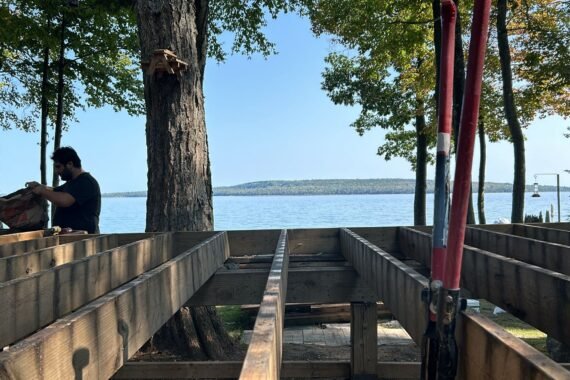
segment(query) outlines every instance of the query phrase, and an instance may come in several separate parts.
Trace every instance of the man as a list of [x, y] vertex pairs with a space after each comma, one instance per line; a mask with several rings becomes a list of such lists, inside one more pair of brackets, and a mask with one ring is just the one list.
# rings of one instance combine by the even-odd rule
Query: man
[[63, 147], [56, 150], [51, 157], [54, 162], [54, 168], [56, 172], [66, 183], [53, 189], [35, 182], [28, 182], [26, 186], [31, 187], [33, 192], [50, 201], [55, 208], [55, 213], [52, 225], [75, 230], [84, 230], [90, 233], [99, 233], [99, 219], [101, 203], [100, 189], [96, 179], [82, 169], [81, 161], [75, 150], [70, 147]]

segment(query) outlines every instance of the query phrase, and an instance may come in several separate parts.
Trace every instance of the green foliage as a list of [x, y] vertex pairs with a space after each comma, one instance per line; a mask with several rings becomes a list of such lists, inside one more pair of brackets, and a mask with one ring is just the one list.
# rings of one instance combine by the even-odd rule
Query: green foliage
[[[237, 1], [209, 1], [210, 10], [208, 22], [208, 55], [221, 62], [226, 60], [228, 53], [234, 54], [239, 53], [247, 55], [258, 53], [267, 56], [276, 52], [275, 44], [269, 40], [262, 30], [267, 24], [267, 15], [272, 19], [276, 19], [280, 13], [298, 12], [303, 13], [311, 0], [267, 0]], [[230, 39], [234, 37], [230, 49], [224, 46], [224, 41]]]
[[[351, 125], [361, 135], [372, 128], [380, 127], [388, 130], [383, 144], [378, 148], [378, 154], [388, 160], [394, 157], [403, 157], [415, 167], [416, 161], [415, 147], [417, 137], [415, 128], [416, 116], [424, 116], [428, 126], [422, 131], [428, 138], [428, 145], [433, 146], [435, 142], [435, 110], [432, 91], [435, 85], [432, 33], [431, 3], [402, 1], [358, 1], [338, 0], [334, 1], [316, 1], [310, 12], [314, 32], [318, 35], [326, 33], [333, 34], [338, 43], [349, 49], [348, 53], [332, 53], [325, 60], [327, 66], [323, 74], [322, 87], [334, 103], [361, 107], [360, 115]], [[430, 154], [428, 162], [434, 158]]]
[[64, 91], [64, 126], [73, 120], [77, 109], [110, 105], [117, 111], [124, 109], [132, 115], [143, 113], [142, 84], [138, 60], [139, 50], [134, 15], [131, 8], [100, 0], [81, 0], [78, 7], [67, 6], [67, 1], [49, 0], [1, 0], [0, 5], [0, 18], [7, 27], [0, 30], [0, 105], [5, 111], [0, 119], [0, 125], [5, 129], [15, 127], [34, 132], [37, 118], [40, 112], [42, 93], [42, 75], [44, 68], [44, 51], [49, 48], [47, 97], [50, 121], [55, 124], [57, 96], [56, 90], [58, 61], [61, 42], [62, 28], [64, 33], [65, 53], [64, 79], [66, 84]]

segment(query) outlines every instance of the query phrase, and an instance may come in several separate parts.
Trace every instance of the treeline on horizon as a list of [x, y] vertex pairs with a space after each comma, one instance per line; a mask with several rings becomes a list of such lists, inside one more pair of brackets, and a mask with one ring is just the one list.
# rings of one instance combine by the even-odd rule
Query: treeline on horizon
[[[320, 180], [281, 180], [250, 182], [233, 186], [215, 187], [213, 191], [215, 196], [237, 196], [280, 195], [338, 195], [361, 194], [413, 194], [415, 189], [415, 180], [411, 179], [322, 179]], [[487, 193], [500, 193], [512, 191], [512, 184], [506, 183], [486, 182], [485, 187]], [[134, 191], [102, 194], [105, 197], [146, 197], [146, 191]], [[539, 191], [549, 192], [556, 191], [556, 187], [545, 185], [539, 187]], [[434, 180], [427, 180], [427, 193], [434, 193]], [[526, 185], [526, 191], [531, 193], [534, 189], [532, 185]], [[561, 187], [560, 191], [570, 191], [570, 187]], [[473, 188], [476, 189], [478, 184], [473, 181]]]

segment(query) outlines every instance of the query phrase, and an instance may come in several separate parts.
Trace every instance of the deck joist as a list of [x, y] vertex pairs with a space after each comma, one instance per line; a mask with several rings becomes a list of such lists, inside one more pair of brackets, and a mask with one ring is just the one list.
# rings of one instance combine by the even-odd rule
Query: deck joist
[[[375, 341], [371, 326], [376, 315], [373, 307], [378, 300], [385, 305], [416, 342], [420, 342], [425, 326], [425, 308], [420, 294], [427, 284], [431, 239], [429, 227], [386, 227], [382, 228], [344, 228], [203, 232], [149, 233], [44, 237], [40, 232], [0, 235], [0, 304], [7, 306], [0, 323], [0, 346], [7, 346], [0, 354], [0, 379], [105, 378], [142, 378], [186, 376], [195, 378], [238, 377], [245, 379], [292, 377], [341, 377], [416, 378], [419, 372], [419, 363], [376, 363], [372, 350]], [[570, 259], [570, 223], [471, 226], [467, 229], [462, 284], [475, 297], [486, 299], [566, 344], [570, 344]], [[251, 343], [244, 362], [210, 363], [127, 363], [128, 359], [185, 303], [192, 305], [227, 305], [260, 304]], [[460, 349], [460, 378], [536, 378], [553, 379], [570, 377], [568, 371], [483, 316], [461, 312], [456, 333]], [[282, 329], [286, 303], [352, 303], [352, 362], [282, 362]]]

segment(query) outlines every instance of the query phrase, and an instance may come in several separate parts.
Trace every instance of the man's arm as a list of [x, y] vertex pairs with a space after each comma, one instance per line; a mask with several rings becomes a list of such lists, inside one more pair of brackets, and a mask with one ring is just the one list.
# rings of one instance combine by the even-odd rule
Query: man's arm
[[56, 206], [59, 207], [69, 207], [73, 205], [76, 201], [74, 197], [70, 194], [65, 192], [58, 192], [54, 191], [46, 186], [40, 185], [32, 187], [32, 191], [46, 199]]

